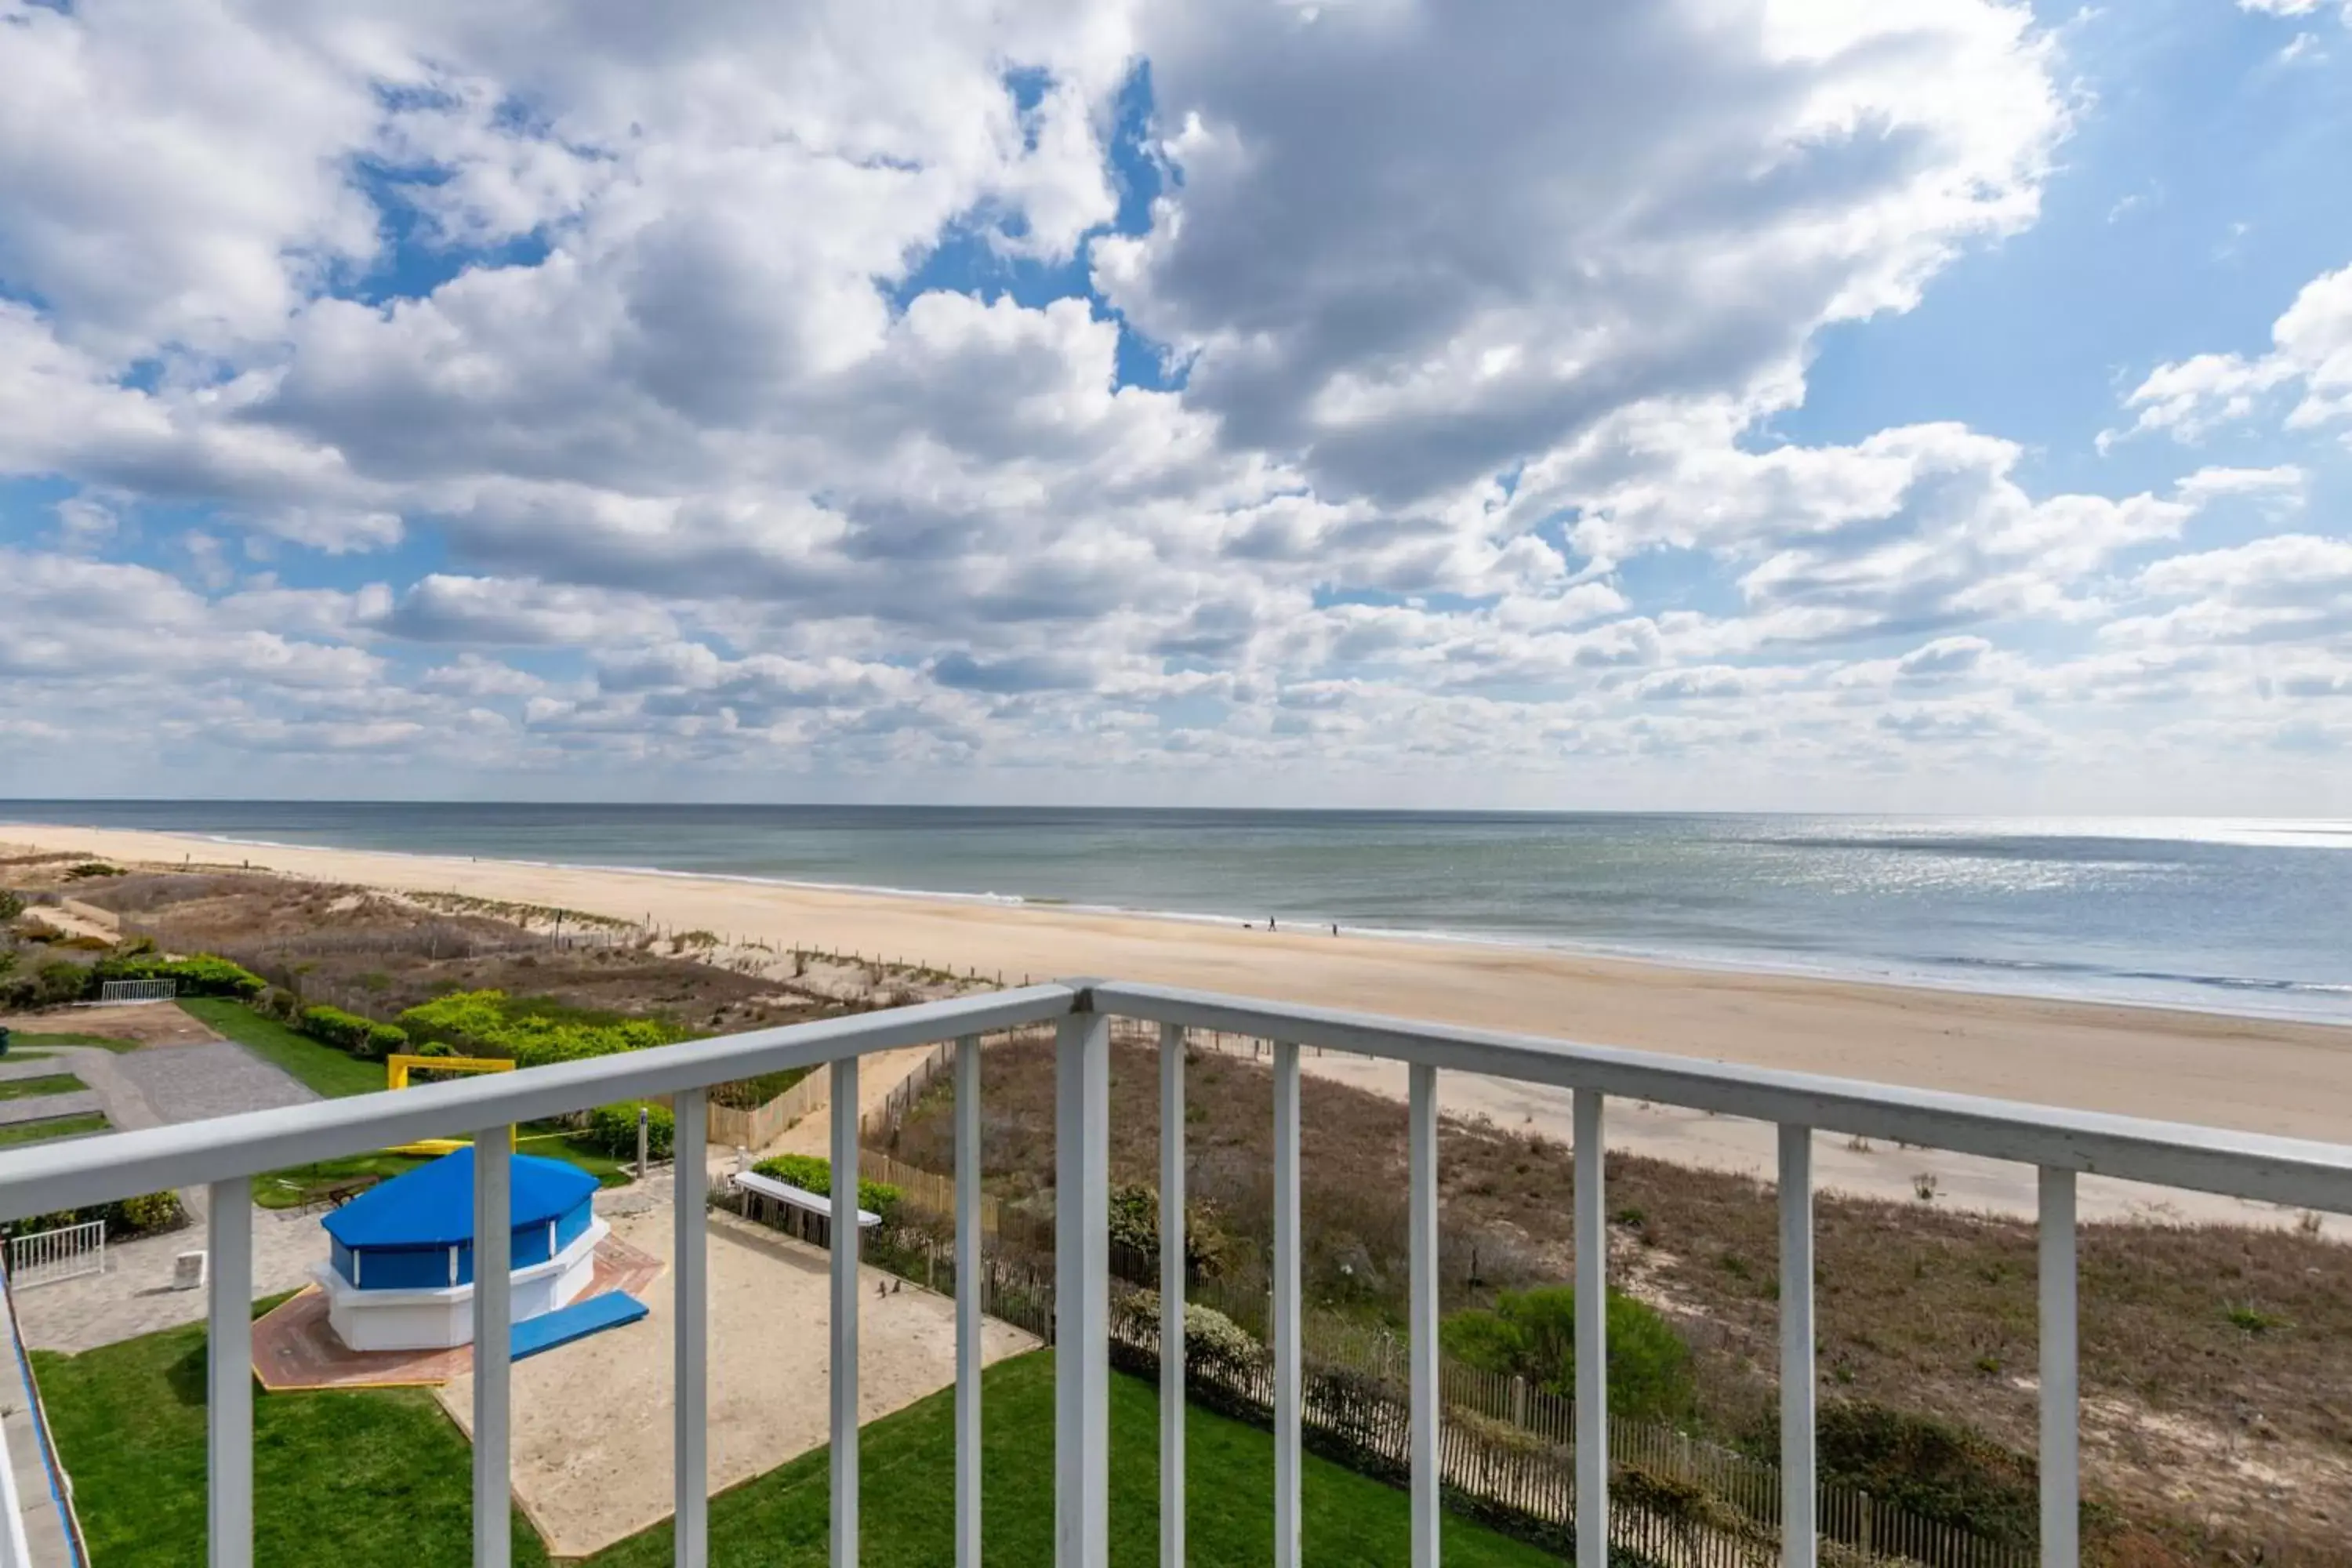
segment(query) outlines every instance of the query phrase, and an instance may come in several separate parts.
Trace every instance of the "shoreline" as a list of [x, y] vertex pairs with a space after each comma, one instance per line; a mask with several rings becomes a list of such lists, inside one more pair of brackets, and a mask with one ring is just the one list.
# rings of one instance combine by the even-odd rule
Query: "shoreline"
[[[2058, 964], [1988, 967], [2016, 984], [1978, 984], [1921, 964], [1917, 967], [1808, 963], [1763, 952], [1688, 953], [1611, 946], [1547, 936], [1489, 931], [1355, 925], [1297, 918], [1295, 931], [1377, 941], [1547, 953], [1604, 964], [1640, 965], [1671, 972], [1771, 976], [1806, 981], [2279, 1023], [2352, 1030], [2352, 1013], [2335, 1008], [2260, 1005], [2261, 997], [2304, 993], [2352, 999], [2352, 985], [2259, 982], [2184, 974], [2097, 971]], [[536, 870], [701, 881], [814, 893], [1054, 911], [1113, 919], [1255, 929], [1244, 914], [1115, 905], [1011, 893], [926, 889], [612, 862], [551, 860], [499, 855], [496, 864]], [[0, 822], [0, 836], [14, 831], [146, 834], [246, 849], [377, 857], [401, 860], [479, 864], [484, 858], [435, 852], [310, 844], [208, 832]], [[2095, 983], [2098, 976], [2161, 984], [2200, 993], [2192, 999], [2104, 992]], [[2042, 973], [2071, 975], [2076, 984], [2023, 985], [2023, 977]]]
[[[2297, 1137], [2340, 1141], [2352, 1132], [2352, 1028], [2331, 1024], [1586, 955], [1547, 947], [1246, 928], [1221, 918], [1174, 919], [979, 897], [872, 892], [727, 875], [586, 868], [388, 851], [242, 845], [254, 869], [410, 892], [452, 892], [719, 932], [738, 940], [844, 951], [1019, 980], [1053, 974], [1099, 973], [1779, 1068]], [[2029, 1169], [1916, 1150], [1858, 1150], [1820, 1140], [1821, 1184], [1861, 1195], [1913, 1199], [1915, 1176], [1935, 1175], [1939, 1205], [2030, 1215], [2033, 1177]], [[1628, 1104], [1612, 1107], [1612, 1147], [1769, 1178], [1774, 1132], [1768, 1125]], [[214, 836], [0, 822], [0, 842], [169, 868], [194, 860], [220, 866], [224, 841]], [[2084, 1182], [2084, 1217], [2147, 1217], [2291, 1225], [2296, 1217], [2267, 1207], [2089, 1178]], [[1445, 1110], [1545, 1131], [1567, 1111], [1530, 1086], [1447, 1076]], [[1402, 1099], [1377, 1071], [1392, 1064], [1311, 1058], [1308, 1068]]]

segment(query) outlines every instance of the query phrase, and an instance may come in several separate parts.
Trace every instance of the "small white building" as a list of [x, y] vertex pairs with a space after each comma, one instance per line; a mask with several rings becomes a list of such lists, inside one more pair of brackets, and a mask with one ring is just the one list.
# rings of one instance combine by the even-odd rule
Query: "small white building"
[[[321, 1218], [332, 1243], [331, 1261], [314, 1268], [313, 1276], [330, 1300], [330, 1327], [354, 1351], [443, 1349], [469, 1343], [472, 1336], [473, 1256], [473, 1151], [464, 1148], [382, 1184]], [[594, 1251], [610, 1226], [593, 1213], [594, 1176], [563, 1162], [517, 1154], [511, 1161], [512, 1319], [517, 1324], [556, 1310], [577, 1299], [593, 1280]]]

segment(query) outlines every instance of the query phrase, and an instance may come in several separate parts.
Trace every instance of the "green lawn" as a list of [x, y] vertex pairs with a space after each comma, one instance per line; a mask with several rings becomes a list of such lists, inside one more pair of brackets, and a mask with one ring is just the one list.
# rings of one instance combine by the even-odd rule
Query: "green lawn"
[[67, 1047], [95, 1047], [119, 1053], [142, 1049], [142, 1042], [115, 1037], [73, 1032], [47, 1033], [20, 1031], [13, 1032], [9, 1054], [12, 1058], [28, 1049], [45, 1052]]
[[189, 998], [177, 1003], [182, 1009], [223, 1036], [238, 1042], [325, 1098], [341, 1098], [386, 1089], [386, 1070], [382, 1063], [361, 1061], [332, 1047], [307, 1037], [236, 1001], [219, 998]]
[[[371, 1175], [384, 1181], [428, 1162], [426, 1157], [376, 1152], [270, 1172], [253, 1178], [254, 1199], [259, 1206], [275, 1209], [299, 1207], [321, 1199], [324, 1190]], [[619, 1185], [631, 1179], [634, 1163], [618, 1162], [548, 1124], [525, 1124], [519, 1152], [572, 1163], [597, 1177], [601, 1186]]]
[[60, 1095], [82, 1090], [88, 1087], [73, 1074], [60, 1072], [32, 1078], [0, 1080], [0, 1101]]
[[[413, 1391], [259, 1395], [256, 1399], [257, 1562], [265, 1568], [315, 1562], [353, 1566], [461, 1563], [467, 1559], [470, 1480], [467, 1445], [425, 1394]], [[36, 1352], [33, 1359], [97, 1563], [103, 1568], [144, 1568], [201, 1561], [204, 1523], [204, 1330], [194, 1325], [72, 1357]], [[945, 1391], [866, 1426], [862, 1434], [863, 1562], [870, 1568], [923, 1568], [952, 1561], [953, 1392]], [[1052, 1358], [1043, 1352], [998, 1364], [985, 1373], [984, 1485], [987, 1561], [1014, 1568], [1052, 1561]], [[1193, 1409], [1187, 1421], [1190, 1561], [1195, 1564], [1260, 1565], [1271, 1557], [1272, 1441], [1264, 1432]], [[722, 1568], [816, 1568], [827, 1560], [827, 1453], [819, 1449], [724, 1494], [711, 1503], [712, 1563]], [[1330, 1566], [1397, 1563], [1407, 1553], [1405, 1494], [1310, 1457], [1303, 1478], [1307, 1561]], [[1111, 1384], [1112, 1562], [1140, 1568], [1157, 1561], [1157, 1394], [1150, 1383], [1118, 1375]], [[1444, 1556], [1453, 1568], [1536, 1568], [1559, 1560], [1465, 1522], [1447, 1521]], [[597, 1554], [587, 1568], [664, 1568], [673, 1561], [669, 1529], [663, 1525]], [[547, 1560], [520, 1514], [515, 1515], [515, 1562], [529, 1568]]]
[[102, 1113], [89, 1112], [82, 1114], [0, 1126], [0, 1147], [11, 1147], [109, 1131], [111, 1124]]
[[[255, 1415], [256, 1563], [273, 1565], [333, 1563], [352, 1568], [401, 1568], [470, 1562], [470, 1457], [467, 1445], [426, 1393], [413, 1389], [257, 1396]], [[95, 1563], [107, 1568], [174, 1568], [204, 1561], [205, 1522], [205, 1330], [192, 1325], [69, 1357], [36, 1351], [32, 1359]], [[514, 1562], [521, 1568], [539, 1568], [548, 1560], [534, 1532], [518, 1511], [513, 1518]]]

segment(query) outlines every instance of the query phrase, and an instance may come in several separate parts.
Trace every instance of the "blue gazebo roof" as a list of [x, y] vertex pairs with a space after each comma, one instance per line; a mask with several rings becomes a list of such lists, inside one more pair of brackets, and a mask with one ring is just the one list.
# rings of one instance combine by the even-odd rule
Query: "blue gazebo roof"
[[[473, 1237], [473, 1150], [466, 1147], [379, 1184], [324, 1216], [321, 1223], [331, 1236], [347, 1248], [436, 1247], [470, 1244]], [[573, 1165], [555, 1160], [518, 1154], [511, 1157], [511, 1228], [517, 1229], [559, 1218], [590, 1199], [599, 1184], [593, 1176]]]

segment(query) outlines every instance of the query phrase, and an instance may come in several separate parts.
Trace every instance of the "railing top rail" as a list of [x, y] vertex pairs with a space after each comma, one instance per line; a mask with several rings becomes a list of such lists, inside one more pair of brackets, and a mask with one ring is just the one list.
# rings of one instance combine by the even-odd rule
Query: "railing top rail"
[[1644, 1100], [1748, 1118], [2330, 1212], [2352, 1213], [2352, 1146], [1976, 1097], [1284, 1003], [1158, 984], [1076, 980], [1081, 1009], [1307, 1045], [1496, 1077]]
[[2352, 1146], [2074, 1110], [1143, 984], [1075, 979], [413, 1089], [394, 1097], [369, 1095], [0, 1152], [0, 1221], [336, 1157], [449, 1132], [529, 1121], [601, 1103], [694, 1088], [853, 1056], [1046, 1022], [1076, 1009], [1227, 1032], [1812, 1128], [2321, 1210], [2352, 1213]]
[[435, 1136], [522, 1122], [611, 1101], [704, 1087], [740, 1078], [1051, 1019], [1069, 1013], [1076, 993], [1066, 984], [1046, 984], [728, 1036], [405, 1089], [396, 1094], [369, 1094], [0, 1152], [0, 1222], [356, 1153]]

